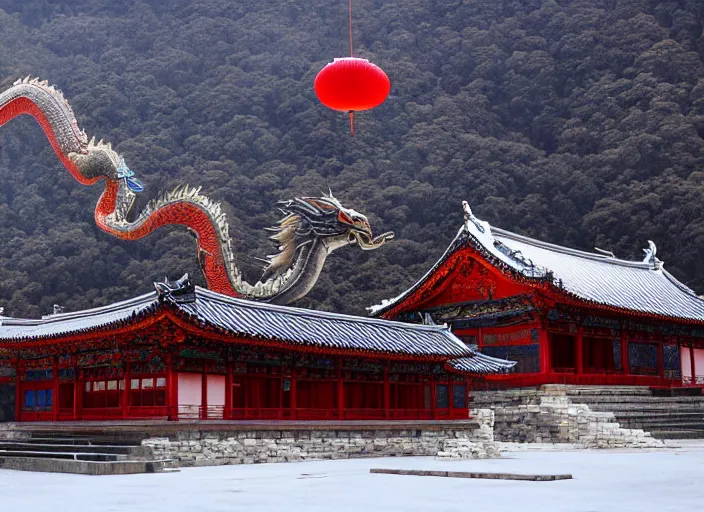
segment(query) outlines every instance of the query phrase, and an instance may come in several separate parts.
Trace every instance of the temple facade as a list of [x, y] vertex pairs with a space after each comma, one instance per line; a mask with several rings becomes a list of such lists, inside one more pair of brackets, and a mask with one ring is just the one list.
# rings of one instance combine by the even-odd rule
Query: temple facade
[[649, 242], [643, 261], [626, 261], [604, 251], [588, 253], [536, 240], [494, 227], [474, 216], [465, 202], [465, 220], [457, 235], [440, 259], [417, 283], [397, 297], [369, 309], [374, 317], [435, 325], [447, 324], [459, 338], [488, 356], [516, 361], [517, 365], [509, 374], [490, 376], [496, 386], [516, 387], [552, 383], [588, 385], [639, 385], [659, 387], [704, 386], [704, 300], [666, 271], [663, 264], [657, 257], [655, 244]]
[[138, 419], [203, 420], [211, 419], [232, 420], [467, 419], [470, 382], [489, 373], [507, 371], [514, 363], [479, 354], [445, 328], [334, 314], [235, 299], [181, 282], [178, 287], [156, 286], [158, 291], [116, 304], [82, 312], [53, 314], [37, 321], [0, 317], [0, 421], [35, 421]]

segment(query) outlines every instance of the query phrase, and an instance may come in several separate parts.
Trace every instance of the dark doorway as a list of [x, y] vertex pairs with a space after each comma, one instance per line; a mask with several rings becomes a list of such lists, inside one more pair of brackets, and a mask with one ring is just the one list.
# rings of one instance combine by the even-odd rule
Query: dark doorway
[[554, 334], [550, 333], [550, 349], [552, 370], [556, 372], [573, 372], [576, 367], [575, 347], [576, 343], [576, 337], [564, 334]]
[[585, 373], [596, 373], [610, 371], [614, 371], [613, 345], [612, 340], [607, 338], [585, 338], [583, 340], [583, 365]]

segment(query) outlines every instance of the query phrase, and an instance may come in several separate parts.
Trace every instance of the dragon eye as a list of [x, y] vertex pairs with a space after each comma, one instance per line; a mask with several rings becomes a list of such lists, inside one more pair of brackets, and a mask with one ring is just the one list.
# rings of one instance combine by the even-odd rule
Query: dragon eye
[[351, 217], [341, 210], [340, 209], [338, 216], [338, 220], [341, 222], [348, 224], [352, 224], [354, 223]]

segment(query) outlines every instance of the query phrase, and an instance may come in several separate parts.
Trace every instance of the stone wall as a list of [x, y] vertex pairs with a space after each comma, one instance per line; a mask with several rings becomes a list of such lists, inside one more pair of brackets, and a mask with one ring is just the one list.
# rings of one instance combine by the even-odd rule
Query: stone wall
[[622, 429], [611, 412], [594, 412], [586, 405], [572, 403], [563, 386], [544, 386], [538, 389], [517, 389], [513, 390], [477, 392], [473, 394], [473, 403], [477, 406], [492, 409], [495, 413], [494, 440], [505, 442], [538, 443], [571, 443], [584, 448], [643, 448], [664, 447], [664, 443], [641, 429]]
[[487, 458], [500, 456], [493, 442], [493, 411], [482, 411], [476, 416], [477, 422], [464, 422], [464, 428], [426, 426], [403, 428], [391, 427], [387, 424], [377, 429], [361, 429], [334, 427], [312, 430], [297, 425], [295, 430], [265, 430], [207, 431], [193, 430], [180, 432], [168, 437], [154, 437], [143, 440], [141, 445], [150, 447], [157, 459], [173, 459], [179, 466], [202, 466], [236, 464], [285, 462], [326, 459], [342, 459], [366, 457], [401, 456], [437, 456], [454, 459], [463, 458]]

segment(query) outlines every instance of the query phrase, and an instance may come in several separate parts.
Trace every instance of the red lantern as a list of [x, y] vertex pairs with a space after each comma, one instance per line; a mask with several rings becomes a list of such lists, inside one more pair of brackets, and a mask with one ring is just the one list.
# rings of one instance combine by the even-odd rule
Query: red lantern
[[334, 110], [350, 113], [351, 130], [353, 135], [353, 112], [371, 109], [378, 106], [384, 102], [390, 91], [390, 83], [389, 79], [382, 69], [365, 59], [353, 57], [337, 58], [321, 70], [316, 77], [314, 87], [317, 96], [322, 104]]

